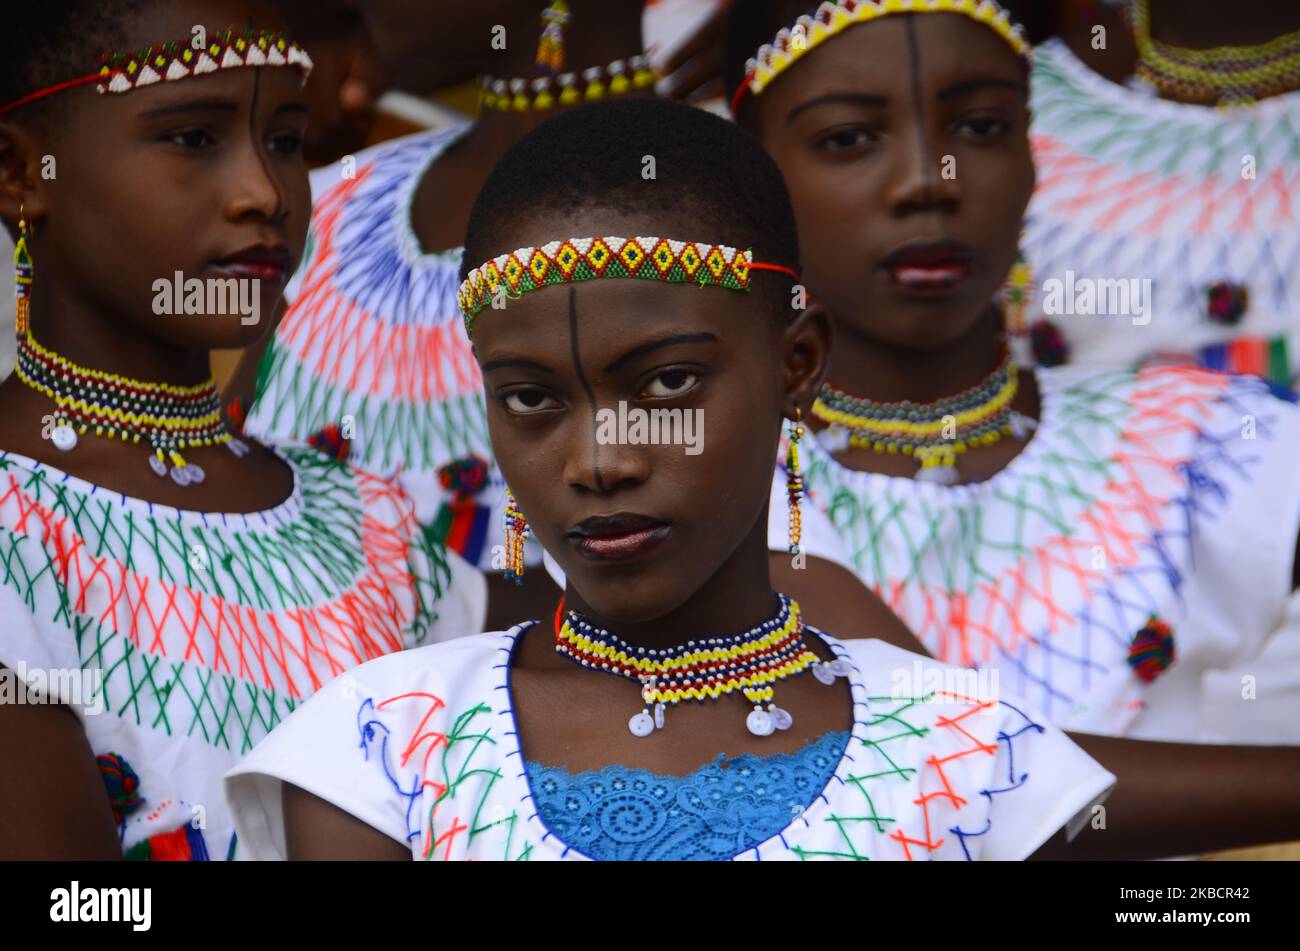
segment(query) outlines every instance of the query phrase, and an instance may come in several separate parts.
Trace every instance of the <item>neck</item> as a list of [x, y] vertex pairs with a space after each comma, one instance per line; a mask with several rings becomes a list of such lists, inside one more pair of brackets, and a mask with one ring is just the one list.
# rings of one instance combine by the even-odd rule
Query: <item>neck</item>
[[1172, 45], [1195, 49], [1206, 49], [1230, 45], [1253, 45], [1265, 43], [1277, 36], [1300, 29], [1300, 8], [1293, 4], [1277, 3], [1272, 0], [1233, 0], [1229, 16], [1222, 0], [1149, 0], [1152, 39]]
[[70, 361], [87, 368], [113, 373], [143, 381], [188, 386], [204, 383], [211, 377], [209, 353], [171, 343], [149, 334], [133, 322], [119, 315], [106, 313], [101, 304], [83, 298], [66, 282], [41, 274], [39, 270], [31, 304], [31, 334], [39, 343]]
[[921, 403], [931, 403], [975, 386], [996, 369], [1002, 357], [1001, 314], [991, 306], [963, 335], [943, 346], [918, 350], [894, 346], [838, 322], [829, 380], [832, 384], [858, 396], [880, 402], [911, 401]]
[[[617, 59], [626, 59], [643, 51], [642, 3], [625, 0], [601, 3], [594, 0], [570, 0], [571, 19], [562, 33], [565, 51], [563, 72], [578, 72], [587, 67], [606, 64]], [[484, 71], [498, 78], [534, 78], [546, 74], [536, 63], [537, 42], [542, 30], [541, 12], [545, 5], [537, 2], [532, 9], [521, 13], [519, 18], [505, 25], [507, 41], [505, 49], [495, 51], [485, 62]]]
[[570, 583], [565, 594], [565, 610], [574, 610], [592, 622], [632, 644], [650, 649], [663, 649], [685, 644], [688, 640], [742, 633], [775, 616], [779, 605], [770, 581], [767, 545], [767, 508], [751, 533], [713, 577], [680, 605], [658, 617], [632, 621], [605, 616], [593, 610]]
[[[593, 0], [570, 0], [571, 19], [564, 31], [565, 62], [563, 72], [581, 73], [585, 68], [607, 65], [616, 60], [626, 61], [644, 51], [642, 24], [643, 3], [623, 0], [613, 3], [598, 3]], [[484, 72], [496, 79], [533, 79], [547, 74], [536, 65], [536, 40], [541, 31], [540, 13], [545, 5], [539, 4], [507, 29], [507, 48], [496, 53], [486, 64]], [[544, 110], [481, 110], [473, 134], [480, 142], [502, 152], [560, 110], [556, 108]], [[654, 95], [652, 89], [628, 93], [625, 97]]]
[[[1206, 49], [1230, 45], [1257, 45], [1300, 28], [1300, 5], [1276, 3], [1272, 0], [1241, 0], [1232, 4], [1232, 16], [1225, 16], [1223, 0], [1151, 0], [1148, 6], [1152, 39], [1174, 46], [1192, 49]], [[1095, 72], [1115, 83], [1123, 83], [1132, 73], [1138, 54], [1132, 35], [1119, 11], [1100, 7], [1095, 18], [1073, 3], [1057, 4], [1055, 31], [1079, 59]], [[1094, 46], [1094, 28], [1099, 25], [1106, 28], [1106, 44], [1102, 50]]]

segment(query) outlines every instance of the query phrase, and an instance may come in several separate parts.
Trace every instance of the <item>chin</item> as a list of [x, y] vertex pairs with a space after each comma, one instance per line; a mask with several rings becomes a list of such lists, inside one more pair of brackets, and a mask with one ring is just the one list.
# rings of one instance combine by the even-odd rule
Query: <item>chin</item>
[[174, 342], [189, 349], [200, 350], [230, 350], [247, 348], [261, 339], [268, 329], [264, 321], [260, 321], [256, 324], [243, 325], [238, 317], [223, 317], [219, 318], [195, 318], [197, 325], [186, 329], [191, 332], [178, 335]]
[[695, 592], [686, 590], [683, 577], [666, 564], [658, 570], [647, 570], [646, 566], [635, 565], [617, 566], [596, 566], [572, 563], [564, 567], [569, 584], [578, 592], [591, 611], [610, 627], [651, 621], [672, 611], [686, 601]]

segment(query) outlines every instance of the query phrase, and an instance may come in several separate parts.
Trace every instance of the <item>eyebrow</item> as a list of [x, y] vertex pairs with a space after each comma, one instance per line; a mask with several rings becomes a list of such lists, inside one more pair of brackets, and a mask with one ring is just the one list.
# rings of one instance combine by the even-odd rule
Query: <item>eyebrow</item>
[[[232, 113], [239, 110], [240, 103], [224, 99], [207, 99], [181, 102], [147, 111], [141, 114], [141, 118], [149, 120], [194, 112], [225, 112]], [[280, 106], [274, 114], [291, 113], [307, 114], [308, 108], [305, 102], [291, 102]]]
[[786, 125], [790, 124], [798, 115], [805, 111], [819, 106], [836, 103], [846, 103], [863, 106], [876, 107], [884, 107], [888, 105], [888, 98], [881, 96], [847, 92], [840, 92], [823, 95], [802, 103], [791, 110], [787, 116]]
[[523, 358], [504, 358], [499, 360], [492, 361], [481, 366], [481, 373], [487, 373], [493, 370], [512, 367], [528, 369], [554, 375], [554, 370], [537, 362]]
[[604, 373], [612, 373], [629, 362], [647, 353], [669, 346], [686, 343], [717, 342], [717, 337], [713, 334], [708, 332], [696, 334], [680, 334], [667, 337], [640, 345], [628, 351], [613, 361], [604, 368]]
[[938, 99], [947, 100], [978, 89], [991, 87], [1008, 88], [1023, 93], [1027, 93], [1027, 86], [1023, 82], [1000, 78], [981, 78], [960, 82], [944, 88], [938, 94]]

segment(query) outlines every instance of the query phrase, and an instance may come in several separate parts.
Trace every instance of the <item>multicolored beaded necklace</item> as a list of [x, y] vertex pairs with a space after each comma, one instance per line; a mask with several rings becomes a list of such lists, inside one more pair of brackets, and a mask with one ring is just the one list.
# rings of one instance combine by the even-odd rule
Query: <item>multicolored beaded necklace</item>
[[625, 60], [616, 60], [605, 66], [594, 66], [578, 72], [568, 72], [531, 78], [506, 79], [485, 75], [479, 77], [479, 101], [483, 108], [504, 111], [544, 110], [598, 100], [653, 86], [658, 81], [658, 74], [650, 67], [649, 60], [644, 54]]
[[837, 677], [847, 677], [852, 669], [846, 660], [824, 662], [807, 647], [799, 605], [784, 595], [778, 595], [781, 607], [775, 617], [743, 633], [688, 641], [685, 645], [656, 650], [632, 645], [603, 629], [597, 628], [579, 613], [570, 610], [561, 624], [562, 605], [556, 616], [556, 650], [582, 666], [641, 682], [645, 709], [628, 720], [629, 731], [641, 738], [663, 728], [665, 706], [685, 701], [713, 701], [738, 690], [754, 705], [745, 722], [750, 732], [760, 737], [791, 728], [793, 716], [773, 703], [775, 682], [811, 669], [821, 683], [832, 684]]
[[1196, 104], [1241, 105], [1300, 89], [1300, 31], [1285, 34], [1259, 46], [1226, 46], [1203, 50], [1174, 47], [1155, 40], [1150, 35], [1149, 0], [1135, 0], [1125, 9], [1139, 54], [1135, 75], [1168, 98]]
[[1019, 387], [1019, 370], [1006, 346], [997, 368], [976, 386], [932, 403], [898, 402], [882, 403], [849, 394], [826, 384], [812, 407], [812, 416], [831, 426], [819, 439], [831, 452], [849, 448], [870, 448], [876, 452], [912, 456], [920, 465], [916, 479], [950, 485], [957, 483], [956, 457], [970, 448], [995, 444], [1008, 434], [1021, 439], [1037, 424], [1011, 408]]
[[29, 331], [19, 341], [17, 375], [22, 382], [55, 401], [56, 408], [49, 437], [60, 451], [71, 451], [92, 426], [96, 435], [137, 443], [143, 438], [154, 448], [148, 464], [160, 478], [169, 474], [180, 486], [202, 483], [206, 475], [197, 464], [186, 461], [179, 450], [197, 446], [226, 445], [231, 452], [242, 457], [249, 447], [231, 434], [222, 416], [220, 397], [214, 379], [192, 387], [139, 381], [116, 374], [85, 368], [39, 345]]

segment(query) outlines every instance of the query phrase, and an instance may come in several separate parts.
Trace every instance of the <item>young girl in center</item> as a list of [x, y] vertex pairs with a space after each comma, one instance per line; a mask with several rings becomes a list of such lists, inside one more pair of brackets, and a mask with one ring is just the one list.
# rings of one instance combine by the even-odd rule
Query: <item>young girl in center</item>
[[[513, 492], [512, 535], [532, 530], [566, 573], [566, 589], [553, 617], [365, 664], [320, 692], [227, 776], [227, 793], [247, 854], [257, 858], [530, 859], [1022, 859], [1038, 852], [1075, 816], [1105, 795], [1114, 778], [1020, 700], [957, 689], [943, 665], [874, 640], [840, 640], [805, 623], [799, 605], [772, 589], [766, 543], [770, 477], [783, 427], [796, 439], [829, 358], [829, 327], [818, 314], [790, 310], [800, 256], [785, 185], [761, 148], [720, 118], [668, 102], [623, 102], [592, 107], [550, 120], [508, 152], [483, 187], [469, 225], [460, 302], [483, 376], [493, 450]], [[634, 409], [694, 412], [703, 416], [703, 451], [689, 455], [681, 444], [634, 444], [600, 435], [600, 416], [622, 404]], [[792, 473], [788, 504], [800, 502], [799, 478]]]

